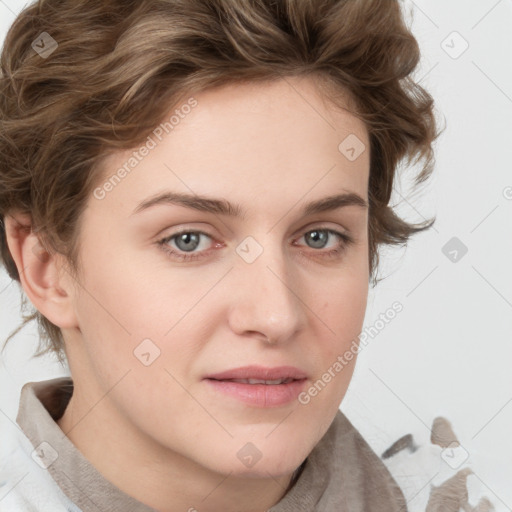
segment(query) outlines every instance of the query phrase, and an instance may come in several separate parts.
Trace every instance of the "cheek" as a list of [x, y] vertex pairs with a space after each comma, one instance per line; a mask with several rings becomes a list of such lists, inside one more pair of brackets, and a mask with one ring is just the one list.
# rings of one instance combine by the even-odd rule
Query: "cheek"
[[[148, 276], [137, 275], [122, 266], [91, 266], [88, 274], [84, 274], [84, 290], [78, 298], [76, 305], [83, 342], [83, 351], [91, 377], [96, 379], [103, 392], [116, 389], [110, 395], [124, 415], [144, 429], [163, 427], [172, 415], [185, 412], [197, 414], [194, 405], [180, 384], [189, 373], [200, 349], [200, 344], [193, 341], [203, 339], [198, 334], [200, 323], [190, 323], [189, 316], [194, 317], [193, 311], [186, 316], [193, 300], [177, 299], [180, 293], [180, 286], [170, 288], [164, 281], [152, 283]], [[157, 415], [158, 410], [167, 411]], [[181, 286], [186, 292], [186, 285]]]
[[146, 376], [166, 368], [178, 377], [188, 372], [189, 364], [201, 349], [201, 340], [207, 339], [205, 331], [209, 323], [199, 316], [213, 309], [208, 299], [201, 300], [211, 286], [209, 281], [193, 284], [189, 273], [170, 273], [138, 260], [135, 253], [129, 259], [119, 255], [115, 260], [93, 249], [88, 255], [88, 261], [84, 263], [84, 275], [81, 290], [75, 305], [80, 328], [84, 341], [84, 347], [92, 364], [104, 379], [114, 380], [130, 369], [133, 377], [141, 371]]
[[323, 281], [322, 290], [318, 290], [312, 297], [316, 297], [315, 303], [315, 311], [326, 324], [325, 332], [329, 334], [334, 344], [340, 347], [359, 335], [363, 324], [367, 305], [369, 278], [367, 261], [362, 257], [354, 263], [341, 268], [339, 272], [333, 272], [329, 279]]
[[[315, 294], [317, 298], [312, 309], [316, 317], [317, 333], [315, 347], [310, 349], [310, 356], [319, 360], [320, 373], [316, 377], [330, 382], [326, 385], [329, 391], [320, 393], [322, 396], [317, 404], [330, 402], [338, 404], [343, 397], [350, 382], [355, 366], [357, 357], [359, 340], [363, 325], [366, 311], [368, 292], [368, 275], [361, 264], [360, 271], [356, 271], [352, 268], [340, 272], [338, 278], [330, 280], [328, 286], [324, 286], [322, 293]], [[330, 376], [324, 373], [330, 371]]]
[[89, 251], [84, 251], [88, 260], [83, 262], [83, 274], [79, 293], [75, 302], [75, 308], [84, 346], [93, 365], [102, 373], [109, 373], [114, 379], [132, 367], [134, 362], [138, 362], [133, 353], [134, 349], [146, 338], [157, 338], [165, 327], [158, 324], [154, 307], [156, 290], [141, 278], [136, 264], [129, 265], [121, 257], [115, 258], [100, 250], [97, 245]]

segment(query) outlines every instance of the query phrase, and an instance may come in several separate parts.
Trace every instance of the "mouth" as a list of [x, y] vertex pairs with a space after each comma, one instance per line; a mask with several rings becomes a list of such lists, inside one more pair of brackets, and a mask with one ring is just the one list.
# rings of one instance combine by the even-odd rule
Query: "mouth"
[[212, 374], [206, 375], [204, 378], [218, 380], [241, 381], [244, 383], [252, 383], [256, 384], [267, 383], [270, 385], [275, 384], [280, 384], [287, 379], [296, 380], [306, 379], [307, 375], [303, 370], [293, 366], [284, 366], [268, 367], [257, 365], [250, 365], [237, 368], [235, 368]]
[[299, 379], [289, 378], [269, 380], [257, 379], [250, 378], [248, 379], [217, 379], [211, 378], [208, 380], [214, 380], [224, 382], [233, 382], [243, 384], [247, 384], [254, 385], [258, 384], [269, 385], [276, 385], [287, 384], [293, 381], [300, 380], [305, 380], [303, 379]]
[[261, 379], [226, 379], [206, 378], [209, 388], [214, 394], [216, 401], [219, 397], [224, 397], [229, 400], [235, 399], [251, 406], [261, 408], [273, 408], [286, 406], [296, 401], [299, 395], [304, 389], [307, 378], [298, 379], [290, 378], [275, 379], [271, 380]]

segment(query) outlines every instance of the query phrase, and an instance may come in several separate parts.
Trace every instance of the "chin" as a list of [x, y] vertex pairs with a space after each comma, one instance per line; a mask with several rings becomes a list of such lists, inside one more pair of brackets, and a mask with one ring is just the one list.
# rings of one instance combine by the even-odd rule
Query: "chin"
[[233, 451], [229, 450], [224, 455], [222, 464], [218, 463], [219, 459], [213, 461], [217, 471], [226, 474], [230, 473], [232, 476], [244, 478], [279, 478], [284, 476], [288, 476], [296, 470], [308, 455], [308, 453], [298, 449], [301, 444], [291, 444], [285, 445], [285, 440], [276, 437], [275, 444], [267, 442], [265, 446], [261, 447], [263, 443], [259, 443], [256, 441], [241, 444], [237, 442], [237, 448]]
[[240, 465], [236, 465], [228, 469], [227, 473], [232, 477], [254, 479], [267, 479], [272, 478], [276, 479], [291, 475], [295, 471], [302, 461], [299, 461], [295, 464], [288, 463], [284, 465], [281, 460], [278, 464], [271, 461], [264, 462], [261, 460], [251, 468], [241, 468]]

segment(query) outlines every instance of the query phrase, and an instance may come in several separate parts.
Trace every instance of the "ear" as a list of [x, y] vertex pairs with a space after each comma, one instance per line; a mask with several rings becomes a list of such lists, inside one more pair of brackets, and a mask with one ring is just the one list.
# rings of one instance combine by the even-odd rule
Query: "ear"
[[64, 259], [62, 255], [50, 253], [44, 248], [36, 234], [32, 229], [31, 217], [27, 214], [11, 213], [6, 215], [4, 220], [7, 244], [12, 257], [16, 264], [24, 292], [38, 311], [55, 325], [61, 328], [77, 327], [77, 319], [73, 307], [73, 279], [63, 267]]

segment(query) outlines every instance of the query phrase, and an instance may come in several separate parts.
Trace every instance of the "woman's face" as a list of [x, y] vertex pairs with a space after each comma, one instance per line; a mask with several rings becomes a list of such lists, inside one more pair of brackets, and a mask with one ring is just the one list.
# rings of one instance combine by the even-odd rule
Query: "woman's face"
[[[155, 131], [145, 149], [118, 153], [106, 160], [104, 179], [91, 197], [82, 218], [80, 252], [82, 272], [73, 300], [77, 326], [63, 330], [77, 396], [101, 397], [102, 415], [110, 414], [108, 428], [137, 435], [141, 446], [159, 450], [160, 458], [171, 452], [213, 471], [250, 476], [285, 475], [300, 464], [328, 429], [344, 396], [354, 369], [355, 357], [340, 370], [336, 364], [361, 332], [368, 294], [368, 209], [363, 205], [333, 201], [330, 208], [307, 208], [329, 197], [352, 193], [367, 201], [369, 170], [369, 144], [364, 124], [345, 110], [336, 110], [322, 101], [310, 79], [289, 78], [273, 83], [229, 86], [201, 93], [169, 112], [170, 125]], [[271, 368], [292, 365], [306, 377], [291, 385], [213, 382], [205, 377], [249, 365]], [[161, 195], [176, 198], [141, 205]], [[87, 417], [92, 421], [96, 411], [92, 408]], [[191, 197], [177, 201], [178, 195]]]

